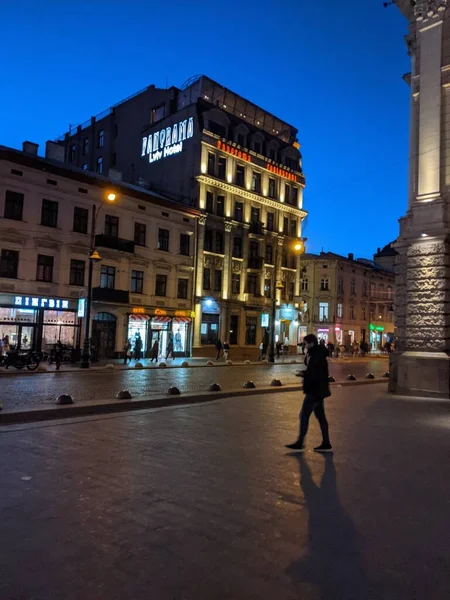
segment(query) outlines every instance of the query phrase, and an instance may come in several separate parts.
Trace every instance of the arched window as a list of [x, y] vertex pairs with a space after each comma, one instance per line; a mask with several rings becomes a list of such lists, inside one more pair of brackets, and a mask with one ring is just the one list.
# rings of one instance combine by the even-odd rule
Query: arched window
[[107, 321], [111, 322], [116, 321], [116, 317], [113, 314], [105, 312], [101, 312], [94, 315], [93, 319], [97, 321]]

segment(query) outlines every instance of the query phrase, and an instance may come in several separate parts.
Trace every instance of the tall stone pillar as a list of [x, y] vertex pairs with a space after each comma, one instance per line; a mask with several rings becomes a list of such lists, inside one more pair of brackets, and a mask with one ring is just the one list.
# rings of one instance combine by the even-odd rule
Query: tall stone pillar
[[224, 255], [222, 282], [222, 311], [220, 323], [220, 336], [222, 341], [228, 341], [230, 325], [229, 311], [231, 294], [232, 255], [231, 235], [232, 235], [232, 220], [225, 220], [225, 232]]
[[417, 0], [414, 6], [409, 0], [395, 0], [398, 6], [410, 21], [410, 34], [406, 39], [412, 62], [411, 95], [410, 162], [408, 212], [400, 222], [400, 234], [396, 244], [398, 252], [396, 267], [396, 351], [391, 357], [390, 391], [404, 394], [450, 398], [450, 226], [448, 215], [450, 200], [450, 97], [447, 91], [450, 85], [450, 55], [447, 49], [450, 42], [450, 13], [447, 0]]
[[201, 302], [203, 294], [203, 281], [204, 259], [204, 240], [205, 228], [207, 217], [206, 215], [200, 215], [198, 221], [197, 244], [196, 253], [197, 251], [196, 270], [194, 275], [195, 279], [195, 311], [194, 334], [194, 348], [199, 348], [201, 345]]

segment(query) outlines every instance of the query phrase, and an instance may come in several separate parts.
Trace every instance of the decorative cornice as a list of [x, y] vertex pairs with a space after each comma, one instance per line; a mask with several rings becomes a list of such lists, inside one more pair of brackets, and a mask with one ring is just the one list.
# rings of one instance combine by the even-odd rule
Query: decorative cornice
[[225, 191], [252, 201], [258, 202], [266, 206], [279, 210], [293, 214], [303, 219], [307, 216], [307, 212], [301, 209], [295, 207], [288, 204], [282, 203], [254, 193], [234, 185], [205, 175], [197, 176], [197, 180], [201, 183], [219, 188]]
[[430, 19], [436, 18], [443, 19], [443, 14], [447, 7], [447, 0], [416, 0], [414, 8], [414, 14], [418, 22], [426, 22]]

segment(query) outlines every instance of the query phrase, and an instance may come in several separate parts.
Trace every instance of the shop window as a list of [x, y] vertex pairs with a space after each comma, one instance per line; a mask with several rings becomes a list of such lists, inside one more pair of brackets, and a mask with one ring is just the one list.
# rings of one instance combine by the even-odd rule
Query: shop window
[[2, 249], [0, 257], [0, 277], [7, 278], [16, 279], [18, 275], [19, 252], [14, 250]]
[[233, 240], [233, 247], [232, 256], [236, 258], [242, 258], [242, 238], [240, 237], [234, 237]]
[[142, 223], [135, 222], [134, 233], [134, 241], [136, 245], [141, 246], [145, 246], [146, 244], [146, 225]]
[[283, 220], [283, 234], [285, 235], [289, 235], [289, 219], [288, 217], [284, 217]]
[[134, 293], [141, 294], [143, 293], [144, 273], [143, 271], [133, 270], [132, 269], [131, 280], [131, 292]]
[[115, 279], [116, 271], [115, 267], [103, 265], [101, 267], [100, 288], [115, 289]]
[[290, 224], [290, 233], [291, 237], [297, 237], [297, 220], [295, 219], [291, 219]]
[[227, 159], [224, 157], [220, 156], [218, 159], [218, 178], [224, 180], [225, 180], [226, 176], [226, 171]]
[[234, 220], [241, 222], [243, 221], [243, 203], [241, 202], [235, 202], [234, 209]]
[[52, 282], [53, 280], [54, 256], [42, 255], [38, 254], [37, 263], [37, 271], [36, 280], [43, 282]]
[[212, 251], [212, 245], [213, 233], [211, 229], [205, 228], [204, 239], [204, 250], [207, 251]]
[[83, 155], [86, 155], [89, 151], [89, 140], [88, 138], [84, 138], [83, 143]]
[[208, 268], [204, 268], [203, 275], [203, 289], [206, 290], [210, 290], [211, 288], [211, 270]]
[[266, 298], [271, 298], [272, 296], [272, 281], [270, 278], [266, 278], [264, 282], [264, 294]]
[[321, 291], [328, 291], [329, 289], [329, 279], [327, 278], [322, 278], [321, 281]]
[[220, 231], [216, 231], [215, 234], [215, 249], [216, 253], [223, 254], [224, 246], [224, 237], [222, 232]]
[[232, 294], [240, 295], [240, 290], [241, 278], [240, 274], [233, 274], [232, 277]]
[[267, 222], [266, 229], [269, 231], [273, 231], [274, 229], [274, 213], [270, 212], [268, 212], [267, 215]]
[[4, 218], [14, 220], [21, 221], [23, 217], [24, 194], [17, 192], [6, 190], [5, 193], [5, 197]]
[[253, 170], [252, 175], [252, 184], [251, 188], [253, 192], [257, 193], [261, 193], [261, 173]]
[[42, 202], [41, 213], [41, 225], [49, 227], [55, 228], [57, 227], [58, 211], [58, 202], [45, 199], [44, 198]]
[[103, 157], [98, 157], [96, 161], [96, 172], [100, 174], [104, 173], [103, 172]]
[[323, 302], [319, 302], [319, 322], [328, 322], [328, 303]]
[[211, 214], [215, 213], [214, 212], [214, 197], [213, 192], [207, 190], [206, 195], [206, 211]]
[[201, 343], [205, 345], [210, 345], [215, 344], [218, 338], [219, 332], [219, 315], [213, 314], [202, 314], [201, 331]]
[[158, 230], [158, 249], [162, 251], [169, 251], [169, 230], [160, 228]]
[[85, 261], [80, 260], [72, 259], [70, 263], [69, 285], [80, 286], [84, 286], [85, 266]]
[[119, 233], [119, 218], [115, 216], [109, 215], [105, 215], [105, 225], [104, 232], [105, 236], [108, 236], [117, 238]]
[[308, 291], [308, 287], [309, 281], [307, 277], [303, 277], [303, 278], [301, 281], [301, 287], [302, 291]]
[[337, 316], [338, 318], [342, 318], [343, 314], [343, 305], [342, 303], [338, 303], [337, 306]]
[[240, 164], [239, 163], [236, 167], [236, 185], [243, 187], [244, 187], [245, 181], [245, 166]]
[[54, 349], [54, 345], [58, 340], [68, 349], [74, 348], [76, 344], [77, 322], [77, 316], [75, 311], [64, 311], [44, 310], [43, 321], [44, 323], [42, 331], [42, 349], [50, 353]]
[[291, 189], [290, 185], [286, 184], [285, 185], [285, 202], [286, 204], [290, 204], [291, 202]]
[[258, 317], [252, 317], [246, 316], [245, 343], [247, 345], [255, 345], [256, 343], [257, 318]]
[[188, 234], [184, 233], [180, 234], [180, 254], [185, 256], [189, 256], [190, 254], [190, 235]]
[[73, 226], [73, 231], [78, 233], [87, 234], [88, 230], [88, 223], [89, 213], [88, 209], [80, 207], [74, 207]]
[[180, 278], [179, 280], [178, 278], [177, 294], [177, 298], [182, 299], [187, 299], [188, 297], [188, 288], [189, 280], [185, 278]]
[[167, 276], [162, 274], [157, 274], [156, 276], [155, 289], [155, 296], [159, 296], [164, 297], [167, 295]]
[[255, 274], [248, 274], [247, 281], [247, 292], [252, 295], [256, 295], [258, 291], [258, 276]]
[[214, 291], [221, 292], [222, 290], [222, 270], [215, 270], [214, 273]]
[[237, 345], [238, 343], [238, 336], [239, 316], [237, 315], [231, 315], [230, 322], [229, 343], [233, 345]]
[[215, 166], [216, 156], [214, 153], [210, 152], [208, 154], [208, 158], [207, 171], [209, 175], [214, 176], [215, 176]]
[[269, 178], [269, 182], [268, 193], [269, 197], [275, 199], [276, 197], [276, 180], [273, 178]]
[[224, 216], [225, 200], [225, 196], [219, 195], [221, 196], [217, 196], [216, 207], [216, 212], [217, 216], [222, 217]]
[[104, 130], [100, 130], [98, 133], [97, 140], [98, 143], [97, 144], [98, 148], [103, 148], [104, 146]]

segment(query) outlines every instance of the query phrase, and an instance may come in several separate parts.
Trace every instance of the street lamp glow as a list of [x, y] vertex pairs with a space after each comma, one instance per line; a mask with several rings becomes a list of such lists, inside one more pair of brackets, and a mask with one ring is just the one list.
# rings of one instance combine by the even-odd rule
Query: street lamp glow
[[294, 249], [295, 251], [299, 252], [303, 250], [303, 244], [299, 242], [295, 244]]
[[116, 199], [116, 194], [111, 192], [107, 196], [107, 200], [111, 202], [114, 202]]

